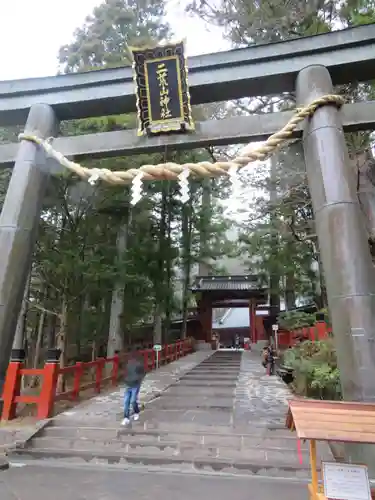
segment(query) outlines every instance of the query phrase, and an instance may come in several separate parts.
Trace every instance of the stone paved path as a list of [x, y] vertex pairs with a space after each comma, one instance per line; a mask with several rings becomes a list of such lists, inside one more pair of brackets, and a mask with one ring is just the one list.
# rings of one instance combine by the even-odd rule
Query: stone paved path
[[38, 500], [51, 497], [55, 500], [122, 500], [126, 499], [137, 500], [163, 500], [171, 498], [181, 500], [205, 500], [211, 498], [218, 500], [246, 500], [258, 498], [264, 500], [272, 500], [276, 497], [280, 500], [307, 500], [307, 488], [305, 484], [299, 483], [288, 483], [283, 481], [236, 477], [236, 478], [173, 474], [166, 474], [146, 472], [132, 472], [124, 470], [109, 470], [104, 468], [92, 470], [76, 468], [47, 468], [36, 466], [25, 467], [12, 469], [0, 473], [0, 500]]
[[248, 351], [244, 351], [242, 356], [241, 365], [241, 369], [236, 390], [236, 395], [234, 419], [235, 425], [247, 424], [256, 425], [262, 425], [270, 427], [284, 425], [288, 399], [293, 397], [287, 386], [276, 376], [270, 376], [266, 375], [265, 370], [261, 364], [261, 357], [259, 353], [255, 353]]
[[[83, 421], [87, 424], [98, 425], [104, 422], [107, 426], [116, 425], [116, 421], [122, 418], [123, 405], [124, 387], [121, 386], [114, 391], [103, 395], [99, 395], [71, 410], [63, 412], [54, 419], [60, 425], [64, 425], [67, 420], [79, 421]], [[162, 367], [147, 374], [143, 383], [140, 394], [140, 402], [146, 404], [165, 390], [185, 373], [191, 370], [200, 363], [212, 355], [212, 351], [200, 351], [189, 355]]]
[[[151, 473], [167, 471], [171, 473], [231, 475], [255, 477], [302, 478], [306, 479], [310, 476], [307, 447], [303, 445], [301, 462], [298, 455], [296, 439], [285, 427], [287, 401], [291, 395], [285, 385], [275, 376], [267, 376], [261, 364], [261, 354], [249, 352], [200, 351], [149, 374], [144, 382], [141, 398], [146, 404], [145, 410], [141, 412], [140, 420], [124, 428], [119, 427], [122, 411], [123, 388], [98, 397], [58, 416], [23, 448], [13, 449], [11, 461], [36, 466], [44, 462], [46, 467], [72, 466], [72, 464], [105, 467], [115, 464], [127, 471], [146, 470]], [[318, 449], [318, 455], [328, 458], [326, 451]]]

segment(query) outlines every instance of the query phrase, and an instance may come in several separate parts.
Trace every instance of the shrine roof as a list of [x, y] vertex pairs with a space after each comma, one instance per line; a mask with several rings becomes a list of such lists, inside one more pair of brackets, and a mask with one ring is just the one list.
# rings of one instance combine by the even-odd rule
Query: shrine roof
[[264, 287], [261, 286], [259, 282], [259, 277], [256, 275], [233, 275], [229, 276], [197, 276], [191, 289], [193, 292], [208, 291], [249, 291], [264, 290]]
[[289, 410], [287, 420], [287, 426], [290, 428], [292, 421], [299, 439], [311, 439], [323, 441], [332, 441], [366, 443], [375, 444], [375, 404], [356, 402], [328, 401], [297, 398], [289, 401]]

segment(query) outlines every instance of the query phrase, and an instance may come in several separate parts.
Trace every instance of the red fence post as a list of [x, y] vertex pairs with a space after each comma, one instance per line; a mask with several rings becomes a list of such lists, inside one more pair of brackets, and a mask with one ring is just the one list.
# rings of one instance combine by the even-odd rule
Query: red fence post
[[113, 386], [116, 386], [118, 381], [119, 370], [119, 366], [120, 358], [118, 354], [115, 354], [113, 358], [113, 363], [112, 367], [111, 380]]
[[77, 362], [75, 366], [74, 378], [73, 387], [73, 392], [72, 396], [73, 400], [75, 400], [79, 398], [80, 388], [81, 379], [84, 371], [83, 364], [82, 362]]
[[59, 360], [61, 352], [59, 349], [49, 349], [47, 355], [47, 361], [44, 366], [41, 389], [37, 411], [37, 419], [43, 419], [51, 417], [53, 413], [54, 402], [56, 393], [57, 382], [59, 373]]
[[165, 346], [161, 349], [163, 350], [159, 352], [163, 353], [162, 354], [163, 362], [160, 358], [159, 363], [159, 367], [162, 363], [165, 364], [166, 364], [167, 360], [167, 345], [163, 345]]
[[146, 349], [141, 352], [143, 356], [143, 360], [144, 370], [147, 374], [148, 370], [148, 351]]
[[20, 395], [21, 383], [22, 378], [21, 371], [25, 357], [25, 351], [22, 349], [12, 349], [11, 358], [7, 371], [2, 396], [3, 399], [2, 420], [6, 421], [14, 419], [16, 416], [17, 403], [15, 401], [16, 397]]
[[149, 353], [149, 371], [152, 371], [154, 368], [154, 363], [155, 353], [153, 349], [151, 348], [148, 349]]
[[326, 339], [328, 335], [327, 332], [327, 326], [325, 322], [326, 321], [318, 321], [316, 324], [317, 336], [317, 340], [321, 341]]
[[317, 335], [317, 339], [318, 341], [325, 340], [328, 336], [328, 330], [327, 325], [325, 321], [325, 317], [324, 313], [317, 313], [316, 316], [316, 324], [315, 324]]
[[315, 341], [317, 340], [317, 334], [316, 325], [315, 325], [311, 328], [312, 334], [312, 340]]
[[105, 358], [98, 358], [96, 361], [96, 370], [95, 385], [95, 389], [97, 393], [100, 393], [101, 389], [101, 384], [103, 376], [103, 373], [105, 365]]

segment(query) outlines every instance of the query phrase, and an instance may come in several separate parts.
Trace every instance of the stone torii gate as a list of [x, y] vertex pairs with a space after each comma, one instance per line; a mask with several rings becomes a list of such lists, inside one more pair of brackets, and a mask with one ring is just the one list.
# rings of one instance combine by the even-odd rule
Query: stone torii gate
[[[345, 399], [375, 401], [375, 276], [356, 192], [356, 185], [351, 171], [343, 131], [373, 130], [375, 122], [375, 101], [344, 105], [340, 110], [328, 99], [326, 105], [319, 107], [311, 118], [292, 130], [288, 137], [302, 137], [308, 178], [316, 220], [316, 227], [327, 285], [328, 297]], [[333, 85], [375, 79], [375, 25], [367, 25], [338, 32], [190, 58], [189, 63], [189, 81], [192, 104], [197, 104], [286, 92], [296, 92], [298, 105], [303, 106], [333, 92]], [[33, 249], [43, 196], [52, 164], [41, 147], [28, 140], [22, 140], [20, 144], [0, 145], [0, 161], [3, 166], [15, 165], [0, 219], [0, 380], [4, 379]], [[84, 73], [0, 83], [0, 127], [25, 123], [25, 133], [44, 139], [57, 135], [59, 121], [132, 112], [136, 109], [132, 72], [129, 67]], [[293, 116], [293, 111], [197, 123], [196, 132], [140, 138], [135, 131], [119, 131], [72, 137], [60, 137], [53, 141], [53, 149], [77, 159], [89, 156], [97, 158], [166, 150], [166, 146], [182, 149], [263, 140], [283, 127]]]

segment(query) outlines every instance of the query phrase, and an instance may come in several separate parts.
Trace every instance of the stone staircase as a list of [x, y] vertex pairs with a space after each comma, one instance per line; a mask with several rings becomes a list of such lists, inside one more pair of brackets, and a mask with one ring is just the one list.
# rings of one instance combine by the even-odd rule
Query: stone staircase
[[[185, 472], [218, 473], [267, 476], [309, 478], [309, 463], [306, 445], [302, 446], [303, 464], [299, 464], [296, 438], [277, 421], [266, 419], [264, 411], [257, 419], [256, 412], [247, 412], [251, 417], [251, 422], [244, 420], [245, 406], [239, 403], [239, 390], [243, 399], [244, 383], [241, 363], [242, 353], [233, 351], [218, 351], [187, 373], [146, 406], [139, 422], [133, 424], [128, 428], [120, 428], [120, 412], [111, 422], [98, 420], [96, 425], [83, 421], [55, 418], [23, 448], [12, 450], [11, 461], [45, 460], [70, 463], [113, 464], [125, 468], [139, 467], [143, 469]], [[280, 420], [285, 417], [279, 414]]]

